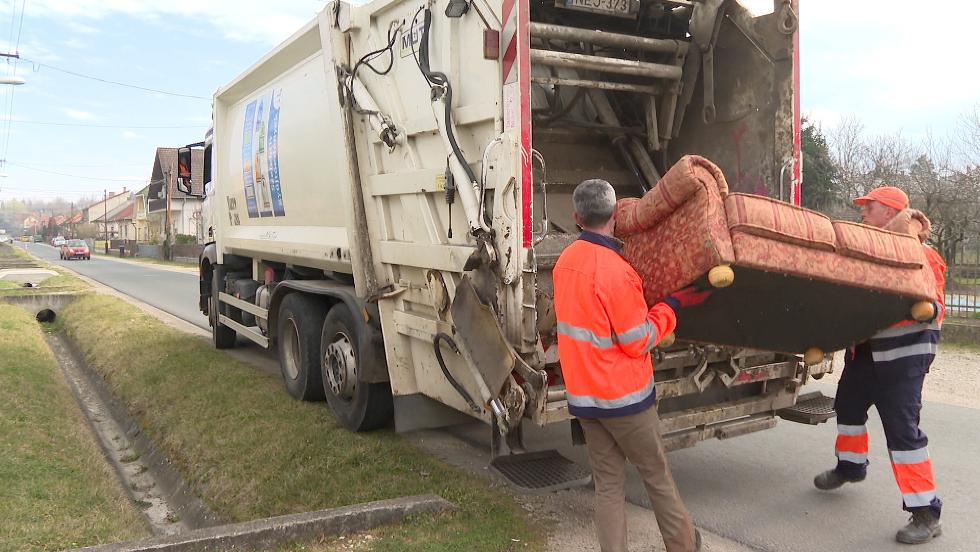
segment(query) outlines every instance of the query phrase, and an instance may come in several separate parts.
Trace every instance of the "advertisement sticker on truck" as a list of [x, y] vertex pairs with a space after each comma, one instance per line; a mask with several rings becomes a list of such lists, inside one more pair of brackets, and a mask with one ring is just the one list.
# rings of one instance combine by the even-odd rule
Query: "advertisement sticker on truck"
[[247, 209], [249, 218], [285, 215], [280, 178], [278, 156], [278, 128], [280, 115], [281, 89], [275, 89], [246, 105], [242, 147], [244, 184]]
[[255, 182], [252, 165], [252, 130], [255, 120], [256, 102], [252, 102], [246, 107], [243, 134], [242, 156], [244, 179], [245, 196], [248, 215], [250, 218], [258, 216], [257, 204], [255, 196]]

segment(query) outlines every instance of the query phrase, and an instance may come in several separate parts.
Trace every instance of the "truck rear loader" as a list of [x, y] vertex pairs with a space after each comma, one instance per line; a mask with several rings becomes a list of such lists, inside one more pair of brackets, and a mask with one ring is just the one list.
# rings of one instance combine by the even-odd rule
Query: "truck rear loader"
[[[493, 458], [517, 465], [523, 450], [522, 421], [540, 425], [570, 422], [555, 334], [551, 270], [563, 249], [577, 238], [570, 193], [581, 180], [600, 177], [614, 184], [618, 197], [642, 196], [679, 157], [693, 152], [715, 161], [727, 173], [732, 188], [799, 203], [801, 173], [797, 2], [774, 0], [772, 13], [756, 16], [733, 0], [377, 0], [361, 6], [333, 0], [317, 17], [213, 96], [213, 127], [204, 140], [205, 187], [213, 239], [200, 258], [200, 308], [209, 316], [216, 348], [227, 348], [244, 338], [278, 350], [286, 391], [299, 400], [325, 400], [345, 427], [361, 432], [393, 423], [398, 431], [444, 426], [478, 418], [491, 427]], [[654, 350], [657, 403], [668, 448], [685, 447], [707, 438], [728, 438], [774, 426], [778, 415], [812, 423], [830, 417], [827, 404], [794, 406], [804, 382], [831, 369], [827, 362], [807, 365], [794, 355], [679, 342]], [[180, 187], [186, 189], [191, 165], [190, 147], [181, 149]]]

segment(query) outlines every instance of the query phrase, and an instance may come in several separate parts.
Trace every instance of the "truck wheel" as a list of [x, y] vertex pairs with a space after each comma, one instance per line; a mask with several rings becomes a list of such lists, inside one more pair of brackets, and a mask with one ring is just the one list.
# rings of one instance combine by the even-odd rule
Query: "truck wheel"
[[285, 386], [289, 394], [296, 399], [307, 401], [323, 400], [324, 396], [319, 357], [320, 349], [319, 330], [322, 326], [326, 313], [326, 306], [299, 293], [292, 293], [284, 298], [278, 312], [278, 350], [282, 374]]
[[392, 414], [392, 401], [389, 383], [370, 383], [362, 381], [362, 375], [359, 369], [359, 326], [355, 323], [350, 309], [345, 304], [338, 304], [329, 311], [324, 322], [321, 338], [321, 355], [323, 382], [327, 403], [340, 422], [351, 431], [367, 431], [388, 425]]
[[223, 289], [218, 279], [218, 271], [214, 271], [212, 278], [211, 297], [210, 295], [208, 312], [210, 325], [211, 325], [213, 342], [216, 349], [226, 349], [234, 347], [237, 337], [235, 330], [221, 324], [218, 317], [219, 309], [218, 292]]

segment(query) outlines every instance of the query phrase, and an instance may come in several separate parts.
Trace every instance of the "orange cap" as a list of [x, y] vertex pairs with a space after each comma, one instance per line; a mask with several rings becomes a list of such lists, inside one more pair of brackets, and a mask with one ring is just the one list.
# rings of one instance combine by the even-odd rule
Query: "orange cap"
[[909, 199], [906, 193], [897, 187], [889, 186], [883, 186], [871, 190], [865, 195], [853, 200], [854, 204], [862, 205], [870, 201], [876, 201], [890, 207], [900, 211], [909, 207]]

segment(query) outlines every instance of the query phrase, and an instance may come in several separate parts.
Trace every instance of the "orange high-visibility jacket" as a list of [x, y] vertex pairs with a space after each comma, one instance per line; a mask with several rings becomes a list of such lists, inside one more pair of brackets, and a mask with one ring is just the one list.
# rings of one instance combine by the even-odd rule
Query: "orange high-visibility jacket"
[[923, 244], [923, 251], [935, 278], [936, 286], [935, 302], [938, 314], [934, 320], [927, 322], [903, 321], [877, 333], [868, 340], [876, 367], [890, 369], [893, 373], [914, 376], [927, 373], [937, 353], [941, 327], [945, 314], [944, 294], [947, 265], [940, 255], [930, 247]]
[[563, 251], [553, 270], [555, 308], [558, 324], [558, 350], [571, 414], [582, 418], [595, 418], [627, 415], [643, 411], [655, 403], [653, 369], [650, 350], [677, 326], [675, 312], [666, 303], [658, 303], [648, 310], [643, 294], [641, 278], [619, 252], [620, 243], [613, 238], [586, 231]]

